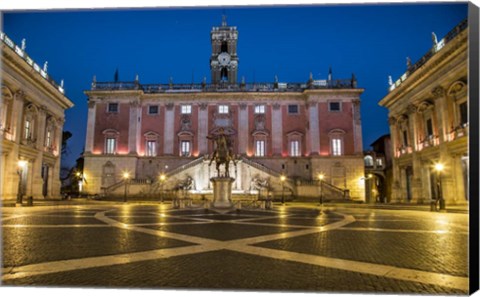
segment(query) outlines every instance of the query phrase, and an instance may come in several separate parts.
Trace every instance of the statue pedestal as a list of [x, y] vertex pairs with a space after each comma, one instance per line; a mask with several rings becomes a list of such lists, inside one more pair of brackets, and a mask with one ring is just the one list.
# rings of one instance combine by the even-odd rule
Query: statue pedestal
[[213, 194], [214, 194], [212, 206], [215, 208], [232, 208], [233, 204], [231, 199], [232, 191], [232, 185], [235, 179], [230, 177], [214, 177], [210, 179], [213, 185]]

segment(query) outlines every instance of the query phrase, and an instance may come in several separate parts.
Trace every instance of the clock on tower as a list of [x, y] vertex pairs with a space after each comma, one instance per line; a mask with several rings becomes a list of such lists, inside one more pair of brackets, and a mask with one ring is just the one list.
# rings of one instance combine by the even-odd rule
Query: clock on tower
[[225, 16], [223, 16], [221, 27], [213, 27], [211, 33], [212, 54], [210, 58], [211, 80], [212, 84], [226, 83], [231, 84], [237, 84], [237, 79], [238, 63], [237, 48], [238, 32], [236, 27], [227, 25]]

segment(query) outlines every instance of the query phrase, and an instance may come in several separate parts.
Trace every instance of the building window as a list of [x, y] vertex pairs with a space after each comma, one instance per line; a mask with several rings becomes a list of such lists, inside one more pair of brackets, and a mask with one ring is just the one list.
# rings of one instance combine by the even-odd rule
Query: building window
[[192, 110], [192, 106], [190, 105], [182, 105], [181, 108], [181, 114], [191, 114]]
[[107, 109], [108, 113], [118, 113], [118, 107], [119, 109], [118, 103], [108, 103], [108, 105]]
[[115, 154], [116, 150], [116, 138], [106, 138], [106, 142], [105, 153], [108, 154]]
[[219, 104], [218, 109], [219, 114], [228, 114], [229, 112], [229, 106], [227, 105], [220, 105]]
[[255, 156], [260, 157], [266, 156], [265, 155], [265, 141], [263, 140], [257, 140], [255, 143]]
[[432, 120], [430, 117], [428, 120], [427, 118], [426, 125], [426, 132], [428, 137], [429, 137], [433, 136], [433, 127]]
[[181, 140], [181, 150], [180, 152], [181, 156], [187, 157], [190, 156], [191, 148], [190, 150], [191, 145], [190, 141]]
[[403, 143], [405, 147], [407, 147], [409, 143], [408, 140], [408, 134], [407, 130], [403, 130]]
[[256, 105], [255, 108], [254, 112], [256, 113], [254, 114], [265, 114], [265, 105]]
[[464, 125], [468, 123], [468, 107], [467, 102], [462, 102], [464, 103], [459, 104], [460, 122], [461, 125]]
[[341, 111], [341, 103], [339, 102], [329, 102], [329, 111]]
[[52, 134], [51, 130], [47, 130], [45, 140], [45, 147], [49, 148], [52, 147]]
[[376, 161], [376, 165], [379, 166], [383, 166], [383, 160], [381, 158], [377, 158]]
[[156, 141], [154, 140], [148, 140], [146, 143], [146, 156], [153, 157], [157, 155]]
[[290, 141], [289, 150], [289, 152], [290, 156], [295, 157], [297, 157], [301, 155], [300, 152], [300, 142], [297, 140], [292, 140], [294, 141]]
[[159, 113], [159, 109], [158, 105], [150, 105], [148, 108], [148, 114], [151, 115], [155, 115]]
[[32, 123], [30, 119], [26, 119], [25, 122], [24, 133], [24, 137], [25, 139], [29, 139], [31, 138], [32, 130]]
[[288, 113], [291, 114], [297, 114], [299, 113], [298, 106], [299, 105], [288, 105]]
[[373, 167], [374, 163], [373, 165], [373, 157], [368, 155], [369, 156], [365, 156], [364, 159], [364, 163], [366, 167]]
[[342, 154], [342, 139], [338, 138], [332, 138], [331, 141], [331, 149], [332, 155], [337, 156], [343, 155]]

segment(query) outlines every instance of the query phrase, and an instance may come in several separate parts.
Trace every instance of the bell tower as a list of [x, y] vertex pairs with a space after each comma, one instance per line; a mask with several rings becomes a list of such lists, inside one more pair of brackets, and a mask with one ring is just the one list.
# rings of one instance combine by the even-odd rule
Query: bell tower
[[212, 53], [210, 58], [211, 80], [212, 84], [217, 84], [222, 82], [230, 84], [236, 84], [237, 82], [238, 63], [237, 48], [238, 32], [236, 27], [227, 25], [226, 16], [223, 14], [222, 21], [222, 25], [219, 27], [213, 27], [211, 33], [211, 37]]

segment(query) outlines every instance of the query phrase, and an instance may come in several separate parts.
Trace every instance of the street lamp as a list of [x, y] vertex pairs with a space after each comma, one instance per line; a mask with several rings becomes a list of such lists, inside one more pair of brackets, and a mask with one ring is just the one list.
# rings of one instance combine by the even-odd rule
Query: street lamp
[[25, 170], [27, 166], [28, 162], [24, 160], [19, 160], [17, 164], [18, 166], [17, 170], [17, 174], [19, 175], [18, 189], [17, 194], [17, 198], [16, 203], [18, 204], [22, 204], [24, 192], [23, 194], [23, 179]]
[[445, 201], [443, 197], [442, 186], [442, 173], [444, 169], [444, 165], [440, 163], [435, 163], [434, 168], [437, 174], [437, 199], [439, 203], [439, 209], [441, 210], [445, 210]]
[[284, 183], [286, 179], [285, 175], [281, 175], [280, 177], [282, 189], [282, 197], [281, 201], [282, 205], [283, 205], [285, 201], [284, 198]]
[[127, 189], [128, 183], [130, 176], [131, 175], [127, 172], [124, 172], [122, 178], [123, 176], [125, 186], [124, 197], [124, 202], [127, 202]]
[[320, 190], [319, 199], [319, 203], [321, 207], [323, 204], [323, 179], [325, 178], [324, 174], [320, 173], [319, 175], [318, 173], [319, 186]]
[[166, 175], [162, 173], [159, 178], [160, 179], [161, 193], [160, 192], [161, 196], [161, 203], [163, 203], [164, 199], [164, 183], [166, 179]]

